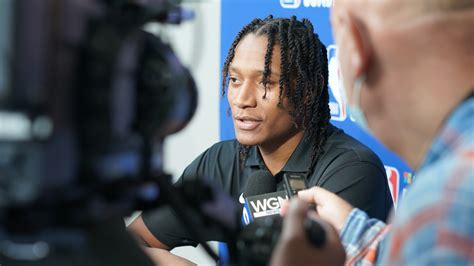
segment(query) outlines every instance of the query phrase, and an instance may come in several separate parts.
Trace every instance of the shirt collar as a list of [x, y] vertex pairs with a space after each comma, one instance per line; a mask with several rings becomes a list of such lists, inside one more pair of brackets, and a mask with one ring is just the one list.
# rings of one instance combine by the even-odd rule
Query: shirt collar
[[467, 141], [472, 141], [472, 133], [474, 129], [474, 124], [469, 122], [474, 116], [474, 93], [472, 93], [453, 110], [445, 122], [438, 134], [434, 139], [430, 149], [421, 165], [420, 170], [434, 163], [443, 156], [451, 154], [454, 152]]
[[[313, 141], [306, 133], [294, 151], [285, 165], [280, 172], [296, 172], [307, 173], [310, 169], [311, 165], [312, 149], [313, 145]], [[246, 167], [258, 167], [261, 169], [267, 169], [258, 149], [256, 145], [250, 148], [245, 164]], [[332, 125], [329, 125], [328, 136], [333, 130]]]

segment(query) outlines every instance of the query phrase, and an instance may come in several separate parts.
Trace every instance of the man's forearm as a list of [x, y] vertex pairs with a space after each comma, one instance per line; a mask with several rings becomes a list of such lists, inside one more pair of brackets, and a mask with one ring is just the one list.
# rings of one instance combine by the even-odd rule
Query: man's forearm
[[155, 264], [156, 265], [168, 265], [185, 266], [198, 265], [182, 257], [177, 256], [166, 250], [155, 248], [143, 247], [145, 248], [143, 248], [145, 252], [152, 260]]
[[143, 220], [140, 214], [127, 228], [127, 230], [138, 239], [138, 242], [143, 245], [149, 247], [162, 249], [167, 250], [171, 249], [170, 248], [157, 239], [146, 226], [143, 221]]
[[355, 207], [350, 214], [340, 234], [342, 243], [346, 251], [347, 258], [345, 263], [348, 265], [364, 264], [365, 265], [376, 263], [379, 259], [378, 255], [383, 247], [387, 234], [390, 230], [390, 226], [376, 219], [370, 219], [367, 214]]

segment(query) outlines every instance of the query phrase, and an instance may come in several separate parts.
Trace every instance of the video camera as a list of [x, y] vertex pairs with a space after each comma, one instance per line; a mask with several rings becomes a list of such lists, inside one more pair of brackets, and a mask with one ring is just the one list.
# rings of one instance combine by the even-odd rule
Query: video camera
[[[127, 246], [135, 264], [138, 251], [131, 244], [119, 246], [105, 242], [107, 232], [118, 240], [123, 223], [120, 219], [135, 210], [159, 206], [164, 201], [171, 205], [178, 204], [167, 197], [172, 189], [169, 176], [162, 171], [162, 144], [165, 137], [183, 128], [194, 114], [197, 102], [196, 88], [190, 73], [179, 61], [170, 47], [157, 36], [146, 32], [142, 28], [148, 22], [175, 23], [191, 18], [193, 14], [179, 7], [179, 1], [167, 0], [136, 1], [132, 0], [57, 0], [25, 1], [5, 0], [0, 2], [0, 93], [0, 260], [12, 263], [41, 262], [45, 265], [64, 265], [64, 261], [73, 260], [68, 254], [81, 254], [77, 261], [78, 265], [114, 265], [127, 264], [127, 259], [116, 252]], [[110, 246], [93, 251], [89, 245], [100, 242]], [[122, 259], [105, 259], [107, 252]], [[117, 226], [111, 226], [112, 219]]]

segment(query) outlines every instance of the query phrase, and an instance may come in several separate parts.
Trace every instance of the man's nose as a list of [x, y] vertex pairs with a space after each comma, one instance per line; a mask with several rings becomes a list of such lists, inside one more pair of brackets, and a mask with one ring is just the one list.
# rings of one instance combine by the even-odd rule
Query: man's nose
[[256, 88], [251, 82], [245, 81], [242, 85], [237, 95], [236, 94], [235, 105], [240, 108], [248, 108], [255, 107], [257, 102], [255, 92], [256, 94]]

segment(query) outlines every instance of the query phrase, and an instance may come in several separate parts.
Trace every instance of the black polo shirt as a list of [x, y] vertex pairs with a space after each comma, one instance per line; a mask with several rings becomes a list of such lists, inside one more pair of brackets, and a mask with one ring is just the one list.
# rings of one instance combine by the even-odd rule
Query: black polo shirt
[[[275, 175], [278, 190], [283, 190], [283, 184], [282, 177], [284, 172], [299, 172], [308, 174], [307, 181], [309, 186], [319, 186], [335, 193], [347, 201], [352, 205], [365, 211], [369, 216], [385, 221], [392, 206], [392, 201], [383, 164], [373, 151], [336, 127], [331, 126], [327, 140], [323, 147], [324, 152], [317, 161], [315, 167], [311, 169], [312, 140], [304, 137], [290, 157], [288, 161], [281, 171]], [[178, 182], [195, 178], [204, 178], [216, 184], [237, 199], [244, 191], [248, 179], [254, 171], [267, 170], [259, 151], [256, 146], [251, 147], [243, 168], [239, 164], [239, 144], [235, 139], [216, 143], [194, 160], [184, 171]], [[157, 239], [171, 248], [186, 245], [197, 245], [195, 241], [191, 239], [170, 208], [162, 208], [156, 211], [147, 212], [142, 214], [144, 222]], [[219, 240], [209, 236], [209, 240]]]

